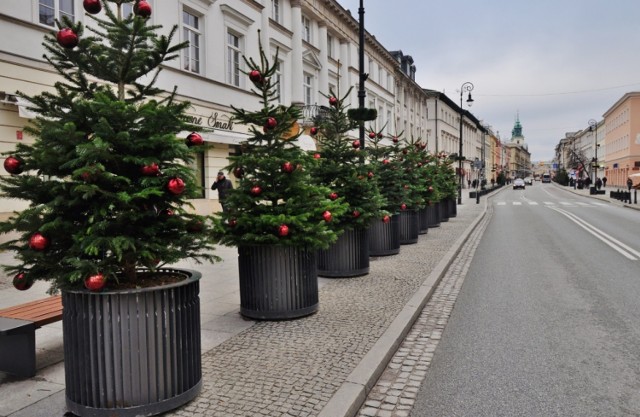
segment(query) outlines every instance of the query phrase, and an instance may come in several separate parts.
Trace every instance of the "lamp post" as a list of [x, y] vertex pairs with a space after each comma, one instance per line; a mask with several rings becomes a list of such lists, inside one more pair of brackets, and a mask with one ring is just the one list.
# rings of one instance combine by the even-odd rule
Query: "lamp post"
[[459, 174], [459, 186], [458, 201], [458, 205], [462, 205], [463, 164], [463, 110], [462, 103], [464, 92], [468, 92], [468, 97], [466, 101], [470, 107], [474, 100], [472, 99], [471, 92], [475, 86], [470, 82], [466, 82], [462, 84], [460, 91], [460, 105], [459, 146], [459, 151], [458, 158], [459, 162], [458, 166]]
[[[365, 99], [366, 93], [364, 85], [368, 76], [364, 71], [364, 58], [365, 40], [364, 17], [364, 11], [363, 0], [360, 0], [359, 5], [359, 79], [358, 100], [359, 108], [362, 110], [365, 106]], [[360, 121], [359, 132], [360, 149], [364, 151], [365, 145], [365, 131], [364, 122]]]
[[593, 167], [593, 181], [594, 187], [597, 177], [597, 172], [598, 160], [597, 151], [598, 147], [597, 138], [597, 121], [593, 119], [589, 119], [588, 123], [590, 127], [589, 129], [592, 133], [593, 132], [595, 131], [595, 144], [594, 142], [595, 155]]

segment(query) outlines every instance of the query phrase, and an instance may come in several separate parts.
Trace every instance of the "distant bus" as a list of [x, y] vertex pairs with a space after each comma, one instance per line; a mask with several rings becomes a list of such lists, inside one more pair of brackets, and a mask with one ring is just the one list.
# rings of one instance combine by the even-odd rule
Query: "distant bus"
[[551, 177], [549, 173], [545, 173], [543, 174], [542, 175], [542, 183], [550, 183], [551, 181]]

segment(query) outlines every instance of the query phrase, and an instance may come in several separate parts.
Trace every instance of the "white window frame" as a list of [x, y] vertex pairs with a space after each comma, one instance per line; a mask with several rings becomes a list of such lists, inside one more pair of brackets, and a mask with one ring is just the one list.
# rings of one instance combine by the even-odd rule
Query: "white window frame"
[[[284, 90], [285, 86], [283, 69], [284, 67], [284, 60], [278, 59], [276, 63], [276, 68], [275, 72], [273, 76], [273, 82], [276, 83], [277, 101], [279, 104], [283, 104], [284, 100], [284, 95], [285, 91]], [[273, 57], [274, 62], [277, 57]]]
[[282, 10], [280, 2], [280, 0], [272, 0], [272, 18], [275, 22], [280, 23], [282, 23]]
[[[189, 46], [182, 50], [182, 68], [183, 70], [197, 74], [202, 74], [203, 70], [202, 63], [203, 63], [202, 54], [204, 50], [202, 43], [204, 38], [201, 28], [203, 27], [203, 16], [189, 8], [183, 7], [181, 15], [182, 41], [189, 41]], [[194, 19], [195, 25], [185, 22], [185, 14]]]
[[304, 40], [309, 43], [312, 43], [313, 37], [312, 31], [311, 20], [307, 17], [303, 15], [302, 17], [302, 21], [303, 39]]
[[[243, 77], [241, 76], [243, 67], [243, 62], [242, 57], [244, 49], [244, 36], [230, 28], [227, 28], [226, 35], [226, 81], [227, 83], [237, 87], [242, 87], [243, 82]], [[230, 42], [232, 36], [234, 38], [238, 41], [237, 45]]]
[[307, 72], [303, 72], [303, 89], [305, 105], [311, 105], [315, 104], [314, 96], [313, 91], [314, 93], [314, 85], [315, 77], [311, 74]]
[[334, 58], [334, 37], [330, 34], [328, 32], [327, 37], [327, 57], [330, 58]]
[[[54, 20], [57, 19], [61, 21], [63, 16], [67, 16], [74, 22], [76, 21], [75, 12], [75, 1], [71, 0], [50, 0], [51, 3], [53, 3], [53, 7], [47, 4], [42, 4], [47, 0], [37, 0], [37, 6], [34, 10], [36, 14], [35, 18], [38, 23], [45, 26], [50, 27], [54, 27], [55, 25]], [[40, 12], [42, 8], [53, 10], [53, 18], [51, 22], [43, 21]], [[65, 3], [70, 3], [71, 10], [64, 10], [63, 5], [64, 7]]]

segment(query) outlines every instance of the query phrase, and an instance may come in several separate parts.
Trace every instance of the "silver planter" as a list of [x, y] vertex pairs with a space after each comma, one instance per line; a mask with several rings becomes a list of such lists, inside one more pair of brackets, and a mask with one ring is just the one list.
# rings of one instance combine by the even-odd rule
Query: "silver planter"
[[420, 235], [425, 234], [428, 232], [429, 225], [428, 210], [427, 206], [423, 207], [418, 210], [419, 226], [419, 233]]
[[418, 210], [404, 210], [400, 212], [400, 244], [413, 244], [418, 242], [419, 234], [419, 227]]
[[399, 214], [391, 216], [389, 223], [385, 223], [380, 219], [375, 219], [370, 223], [369, 232], [369, 256], [386, 256], [398, 254], [400, 251], [400, 237]]
[[63, 291], [63, 335], [65, 368], [66, 402], [68, 410], [77, 416], [108, 417], [150, 416], [160, 414], [185, 404], [198, 395], [202, 384], [199, 283], [200, 272], [185, 270], [171, 270], [186, 275], [186, 280], [170, 285], [119, 291], [89, 292], [84, 290]]
[[362, 276], [369, 273], [369, 252], [368, 229], [353, 229], [351, 230], [345, 230], [333, 244], [327, 250], [319, 250], [317, 255], [318, 259], [318, 276], [333, 278]]
[[440, 226], [439, 213], [438, 203], [434, 203], [432, 204], [427, 206], [426, 209], [427, 209], [428, 225], [431, 228], [438, 227]]
[[277, 320], [298, 318], [317, 312], [319, 302], [316, 257], [316, 250], [303, 248], [271, 245], [249, 245], [238, 247], [240, 289], [241, 314], [252, 319], [265, 320]]

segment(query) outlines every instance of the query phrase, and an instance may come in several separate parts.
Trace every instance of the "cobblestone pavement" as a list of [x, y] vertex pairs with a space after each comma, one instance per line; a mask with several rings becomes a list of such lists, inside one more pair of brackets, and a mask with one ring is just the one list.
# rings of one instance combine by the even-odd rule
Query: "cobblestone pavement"
[[406, 417], [410, 415], [420, 386], [424, 379], [444, 330], [452, 311], [475, 251], [489, 222], [492, 209], [489, 208], [485, 217], [471, 235], [447, 271], [407, 336], [370, 393], [357, 415], [359, 417]]
[[472, 222], [484, 211], [484, 205], [466, 204], [459, 207], [457, 216], [422, 235], [417, 244], [403, 246], [399, 255], [372, 259], [370, 273], [362, 277], [332, 280], [320, 289], [320, 311], [309, 317], [292, 321], [260, 322], [203, 355], [203, 388], [199, 397], [184, 407], [166, 415], [187, 417], [198, 416], [314, 416], [319, 413], [349, 375], [384, 332], [430, 273]]

